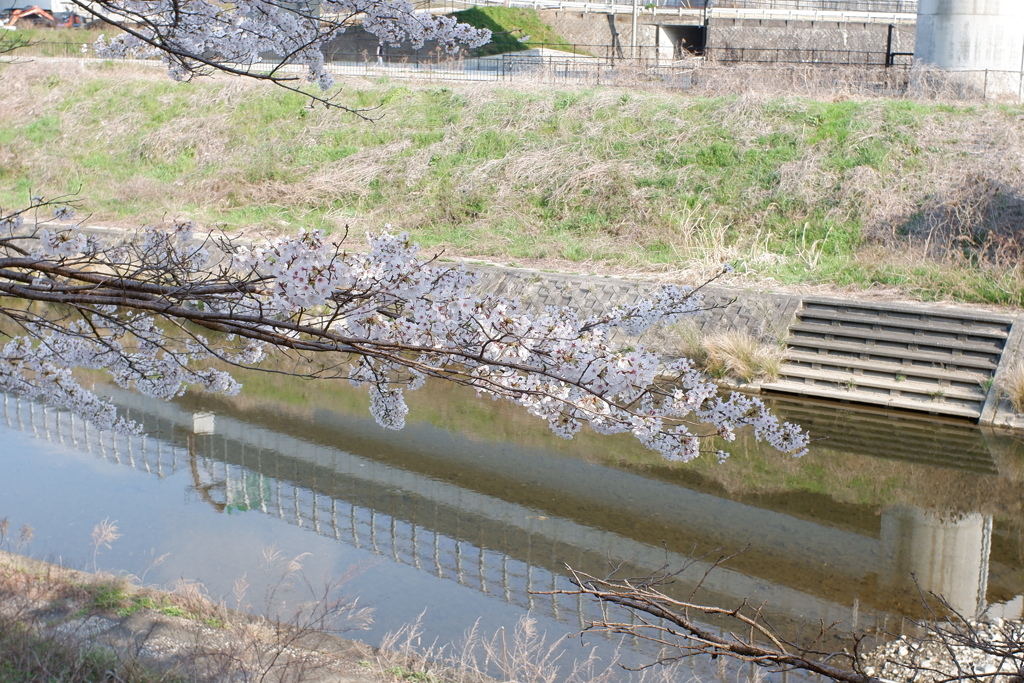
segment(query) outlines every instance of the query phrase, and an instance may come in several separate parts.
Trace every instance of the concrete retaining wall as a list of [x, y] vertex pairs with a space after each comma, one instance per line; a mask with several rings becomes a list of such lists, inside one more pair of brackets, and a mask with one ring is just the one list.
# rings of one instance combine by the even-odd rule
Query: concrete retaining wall
[[1024, 3], [1019, 0], [921, 0], [917, 22], [916, 61], [934, 65], [943, 70], [973, 72], [977, 87], [983, 87], [987, 96], [1010, 95], [1021, 97], [1024, 86]]
[[[573, 44], [592, 47], [584, 48], [593, 56], [605, 58], [631, 58], [632, 32], [632, 17], [628, 14], [609, 14], [565, 11], [561, 10], [543, 10], [538, 12], [539, 17], [567, 41]], [[657, 26], [650, 24], [649, 17], [641, 16], [638, 22], [636, 44], [642, 47], [636, 58], [653, 59], [657, 57], [653, 47], [657, 41]]]
[[[754, 61], [753, 50], [760, 49], [816, 51], [840, 53], [844, 51], [875, 55], [874, 63], [882, 62], [887, 48], [889, 26], [880, 24], [862, 23], [816, 22], [740, 19], [716, 19], [709, 27], [708, 47], [712, 58], [727, 58], [735, 51], [734, 59], [743, 59], [743, 52], [748, 52], [746, 61]], [[892, 52], [913, 53], [915, 34], [913, 26], [894, 26]], [[866, 58], [850, 60], [854, 63], [868, 63]], [[824, 61], [824, 54], [818, 60]]]
[[[1013, 367], [1024, 362], [1024, 315], [999, 314], [938, 304], [873, 303], [854, 300], [831, 299], [713, 286], [702, 289], [706, 309], [691, 323], [702, 332], [744, 330], [770, 343], [789, 343], [787, 354], [800, 383], [783, 380], [769, 385], [743, 387], [748, 390], [772, 391], [964, 418], [984, 424], [1024, 430], [1024, 417], [1015, 413], [1000, 387]], [[655, 290], [656, 284], [609, 277], [573, 275], [508, 268], [472, 266], [481, 275], [480, 291], [518, 298], [535, 312], [550, 306], [572, 306], [586, 315], [600, 313], [614, 306], [631, 303]], [[684, 339], [671, 328], [652, 330], [639, 340], [622, 339], [622, 343], [640, 343], [666, 356], [686, 355]], [[823, 358], [809, 363], [805, 357], [816, 350], [813, 337], [822, 339]], [[971, 370], [980, 354], [993, 359], [986, 370]], [[806, 327], [838, 326], [815, 330], [809, 342]], [[930, 391], [915, 391], [929, 381], [935, 385]], [[972, 372], [982, 372], [983, 377], [963, 379]]]
[[[758, 56], [756, 50], [822, 51], [818, 61], [829, 51], [848, 51], [875, 55], [874, 63], [883, 62], [888, 38], [888, 25], [875, 23], [805, 21], [788, 21], [769, 19], [715, 18], [709, 23], [707, 41], [711, 58], [753, 61], [771, 59], [763, 55]], [[540, 11], [539, 16], [570, 43], [604, 47], [589, 51], [599, 57], [628, 56], [631, 42], [631, 16], [561, 11]], [[691, 26], [700, 23], [695, 17], [652, 16], [641, 12], [637, 32], [637, 44], [642, 47], [638, 58], [651, 59], [659, 56], [656, 46], [663, 42], [658, 35], [659, 27]], [[915, 36], [914, 25], [896, 25], [893, 32], [892, 52], [913, 53]], [[617, 37], [622, 54], [616, 55], [611, 51]], [[852, 63], [867, 63], [867, 58], [863, 58]]]

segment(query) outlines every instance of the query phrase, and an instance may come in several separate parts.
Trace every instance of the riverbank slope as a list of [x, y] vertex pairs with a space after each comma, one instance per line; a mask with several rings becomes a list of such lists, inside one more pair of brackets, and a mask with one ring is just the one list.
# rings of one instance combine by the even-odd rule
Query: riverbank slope
[[360, 234], [387, 226], [408, 232], [429, 251], [570, 272], [644, 275], [696, 282], [729, 261], [737, 282], [889, 293], [910, 298], [1021, 306], [1024, 300], [1020, 223], [1024, 218], [1024, 106], [834, 97], [814, 99], [746, 90], [710, 97], [653, 89], [585, 88], [345, 79], [337, 98], [366, 117], [312, 108], [302, 96], [238, 79], [218, 78], [180, 84], [153, 67], [41, 60], [0, 66], [5, 105], [0, 117], [0, 206], [23, 206], [31, 195], [74, 195], [90, 221], [136, 227], [186, 217], [231, 231], [293, 232], [302, 227]]

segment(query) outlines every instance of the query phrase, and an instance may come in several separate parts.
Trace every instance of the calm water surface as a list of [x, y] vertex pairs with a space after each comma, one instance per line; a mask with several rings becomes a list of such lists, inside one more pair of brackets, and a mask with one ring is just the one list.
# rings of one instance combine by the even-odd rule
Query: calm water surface
[[[714, 557], [744, 549], [736, 558], [707, 576], [702, 599], [728, 606], [748, 597], [765, 607], [773, 623], [791, 634], [815, 628], [820, 620], [846, 628], [895, 630], [922, 611], [912, 572], [925, 589], [944, 594], [959, 610], [1020, 617], [1024, 603], [1024, 564], [1022, 557], [1024, 450], [1017, 439], [959, 424], [876, 413], [845, 412], [817, 404], [777, 402], [776, 410], [819, 436], [809, 456], [796, 460], [740, 443], [727, 463], [666, 464], [628, 439], [588, 436], [564, 443], [510, 406], [478, 400], [458, 388], [430, 385], [413, 400], [409, 426], [401, 432], [382, 431], [368, 416], [363, 395], [346, 387], [253, 376], [237, 400], [193, 395], [169, 404], [115, 392], [112, 397], [130, 417], [143, 424], [149, 436], [128, 439], [94, 431], [69, 414], [9, 396], [0, 405], [0, 515], [12, 523], [6, 547], [75, 566], [129, 572], [166, 587], [179, 580], [202, 581], [211, 595], [231, 600], [241, 576], [249, 585], [245, 601], [258, 607], [279, 571], [265, 559], [271, 547], [285, 557], [303, 555], [304, 573], [316, 584], [345, 577], [344, 590], [376, 610], [372, 628], [354, 635], [372, 643], [423, 613], [424, 640], [455, 641], [477, 620], [488, 634], [529, 612], [553, 638], [574, 632], [601, 613], [600, 607], [572, 596], [538, 594], [567, 587], [564, 564], [603, 575], [615, 564], [634, 576], [704, 556], [672, 589], [686, 596]], [[116, 522], [122, 538], [94, 554], [91, 529], [104, 518]], [[626, 645], [626, 658], [637, 663], [652, 653]], [[32, 540], [20, 542], [17, 528], [31, 526]], [[610, 651], [613, 645], [592, 637], [588, 642]]]

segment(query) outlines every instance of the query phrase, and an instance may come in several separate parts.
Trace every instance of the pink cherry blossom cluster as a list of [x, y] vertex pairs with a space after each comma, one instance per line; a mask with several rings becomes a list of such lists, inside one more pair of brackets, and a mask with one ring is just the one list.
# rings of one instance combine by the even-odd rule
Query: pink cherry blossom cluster
[[[308, 376], [339, 378], [370, 386], [372, 415], [385, 428], [402, 428], [407, 414], [405, 394], [422, 386], [426, 377], [438, 377], [471, 386], [479, 393], [509, 399], [548, 423], [556, 435], [569, 439], [585, 425], [602, 434], [630, 433], [668, 459], [689, 460], [698, 454], [707, 436], [732, 441], [742, 427], [780, 451], [802, 454], [808, 438], [798, 427], [778, 420], [759, 399], [736, 393], [726, 396], [687, 359], [665, 364], [645, 347], [623, 348], [618, 339], [699, 311], [700, 293], [685, 287], [665, 286], [645, 300], [584, 318], [570, 308], [552, 308], [535, 315], [514, 299], [475, 293], [476, 276], [459, 265], [423, 259], [407, 234], [370, 235], [365, 249], [351, 252], [314, 230], [249, 248], [224, 239], [219, 246], [230, 258], [212, 259], [187, 222], [168, 230], [150, 229], [122, 244], [101, 246], [74, 229], [57, 232], [38, 230], [20, 239], [36, 242], [31, 259], [0, 249], [0, 294], [73, 305], [80, 318], [2, 310], [31, 334], [9, 342], [1, 357], [8, 362], [3, 387], [22, 386], [79, 411], [109, 428], [119, 423], [98, 401], [89, 402], [68, 372], [75, 367], [103, 369], [118, 383], [164, 399], [180, 395], [188, 385], [230, 394], [240, 389], [229, 373], [207, 366], [212, 358], [247, 367], [260, 363], [268, 346], [306, 357]], [[314, 358], [333, 358], [332, 354], [348, 354], [352, 361], [314, 365]]]
[[[701, 437], [710, 433], [730, 441], [740, 427], [750, 426], [757, 437], [784, 451], [803, 452], [806, 436], [794, 426], [780, 423], [758, 400], [739, 394], [722, 399], [715, 386], [685, 361], [666, 368], [654, 354], [642, 348], [621, 350], [609, 340], [617, 329], [635, 336], [654, 324], [671, 322], [699, 310], [700, 298], [689, 288], [668, 285], [636, 304], [616, 307], [604, 315], [582, 319], [570, 308], [550, 309], [539, 315], [529, 314], [518, 301], [471, 293], [477, 278], [460, 266], [423, 262], [406, 234], [369, 236], [369, 251], [358, 253], [331, 250], [320, 233], [303, 233], [297, 238], [280, 240], [257, 250], [240, 249], [234, 260], [237, 266], [271, 274], [273, 284], [265, 291], [275, 311], [293, 313], [325, 305], [331, 312], [319, 314], [348, 344], [393, 349], [392, 353], [364, 353], [350, 379], [374, 386], [372, 412], [382, 425], [399, 429], [407, 412], [402, 392], [380, 390], [401, 376], [443, 375], [458, 365], [459, 379], [483, 393], [509, 398], [548, 422], [557, 435], [571, 437], [585, 424], [602, 433], [630, 432], [669, 458], [690, 459], [698, 453]], [[661, 388], [657, 381], [666, 373], [680, 381], [682, 389]]]

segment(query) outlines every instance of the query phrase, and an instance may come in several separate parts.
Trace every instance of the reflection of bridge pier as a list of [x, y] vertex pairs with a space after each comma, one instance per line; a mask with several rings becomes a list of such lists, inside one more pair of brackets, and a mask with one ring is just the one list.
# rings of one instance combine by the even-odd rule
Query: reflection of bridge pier
[[985, 609], [992, 527], [992, 518], [975, 513], [965, 513], [954, 515], [943, 515], [911, 506], [899, 506], [882, 512], [881, 542], [891, 560], [888, 569], [888, 581], [894, 583], [905, 581], [912, 575], [922, 589], [942, 596], [952, 607], [965, 616], [973, 617]]
[[[610, 562], [622, 562], [636, 575], [686, 563], [695, 539], [710, 537], [731, 548], [750, 542], [741, 571], [719, 568], [706, 579], [707, 599], [725, 605], [753, 596], [766, 601], [776, 624], [852, 622], [859, 602], [861, 628], [873, 626], [864, 609], [874, 614], [890, 609], [892, 593], [914, 594], [908, 574], [915, 571], [923, 588], [944, 594], [958, 608], [971, 613], [984, 602], [992, 521], [975, 513], [945, 520], [918, 508], [900, 507], [884, 512], [878, 529], [845, 528], [811, 518], [793, 516], [608, 468], [600, 468], [571, 459], [488, 451], [495, 445], [464, 441], [429, 427], [411, 427], [406, 439], [416, 447], [416, 462], [440, 458], [452, 469], [480, 468], [497, 483], [490, 489], [448, 482], [428, 469], [404, 468], [374, 454], [389, 447], [360, 433], [362, 422], [332, 413], [282, 429], [271, 422], [182, 409], [182, 405], [117, 396], [150, 436], [129, 438], [96, 431], [71, 414], [12, 398], [3, 403], [8, 424], [119, 463], [163, 476], [189, 469], [194, 491], [218, 510], [256, 510], [356, 548], [363, 549], [558, 620], [579, 624], [601, 616], [599, 606], [567, 596], [536, 596], [531, 593], [565, 586], [561, 563], [599, 572]], [[653, 525], [648, 518], [654, 512], [666, 523], [687, 532], [666, 549], [638, 534], [629, 536], [597, 524], [595, 515], [628, 515], [652, 526], [646, 537], [670, 527]], [[544, 507], [523, 504], [501, 493], [527, 472], [531, 480], [559, 482], [559, 499]], [[854, 597], [852, 586], [873, 574], [884, 589]], [[582, 518], [567, 514], [562, 499], [589, 511]], [[694, 570], [699, 578], [707, 563], [697, 563]], [[344, 440], [346, 451], [333, 445]]]

